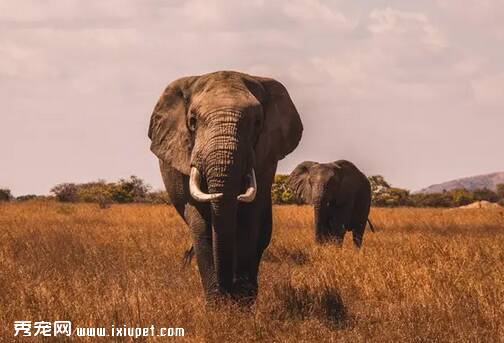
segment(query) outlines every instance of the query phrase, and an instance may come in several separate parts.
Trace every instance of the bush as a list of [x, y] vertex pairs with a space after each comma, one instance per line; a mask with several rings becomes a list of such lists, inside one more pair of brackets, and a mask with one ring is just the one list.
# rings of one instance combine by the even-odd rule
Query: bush
[[271, 192], [272, 200], [273, 204], [292, 204], [297, 202], [292, 191], [287, 184], [287, 182], [289, 175], [277, 174], [274, 179], [274, 183], [273, 183]]
[[370, 181], [371, 189], [372, 193], [375, 194], [379, 193], [387, 189], [391, 189], [391, 185], [385, 180], [383, 176], [379, 175], [376, 175], [368, 177], [369, 183]]
[[150, 189], [150, 186], [146, 184], [143, 180], [133, 175], [128, 179], [120, 179], [119, 183], [114, 186], [112, 190], [112, 199], [116, 202], [121, 203], [142, 202], [146, 202], [148, 193]]
[[31, 194], [26, 195], [18, 196], [16, 199], [16, 201], [22, 202], [25, 201], [33, 200], [38, 198], [37, 195]]
[[384, 207], [396, 207], [409, 205], [409, 191], [404, 189], [392, 187], [391, 188], [380, 190], [382, 191], [375, 193], [372, 199], [373, 206]]
[[100, 181], [78, 185], [78, 189], [77, 193], [79, 201], [83, 202], [87, 202], [98, 203], [101, 208], [107, 208], [113, 201], [112, 195], [113, 193], [114, 184], [112, 183], [107, 184], [104, 180], [98, 180]]
[[461, 188], [463, 189], [456, 189], [449, 192], [452, 198], [452, 204], [457, 207], [464, 206], [470, 204], [475, 201], [474, 196], [474, 194], [465, 189]]
[[143, 180], [135, 176], [126, 179], [121, 179], [115, 183], [108, 183], [103, 180], [81, 184], [67, 183], [60, 184], [52, 188], [51, 191], [56, 197], [58, 201], [65, 202], [83, 202], [98, 203], [101, 208], [106, 208], [112, 203], [130, 203], [134, 202], [163, 203], [169, 203], [168, 195], [163, 191], [149, 193], [150, 187]]
[[445, 192], [446, 193], [433, 193], [427, 194], [423, 193], [410, 195], [409, 204], [414, 207], [453, 207], [453, 202], [452, 197], [449, 193]]
[[148, 193], [146, 198], [146, 202], [154, 204], [170, 204], [170, 200], [168, 195], [166, 191], [157, 191], [153, 192]]
[[0, 202], [8, 202], [12, 200], [13, 198], [12, 194], [11, 193], [10, 189], [4, 188], [6, 189], [0, 189]]
[[57, 185], [51, 189], [51, 191], [56, 197], [60, 202], [74, 202], [78, 201], [78, 188], [76, 184], [72, 183], [65, 183]]
[[499, 184], [496, 186], [496, 190], [497, 196], [498, 196], [500, 200], [504, 200], [504, 184]]
[[476, 201], [482, 201], [482, 200], [491, 202], [496, 203], [499, 199], [497, 193], [487, 188], [482, 188], [484, 189], [478, 189], [473, 192], [475, 202]]
[[409, 201], [410, 194], [408, 190], [395, 187], [393, 187], [385, 180], [383, 176], [379, 175], [376, 175], [368, 177], [371, 186], [372, 196], [372, 205], [379, 207], [391, 207], [406, 206], [410, 204], [410, 199]]

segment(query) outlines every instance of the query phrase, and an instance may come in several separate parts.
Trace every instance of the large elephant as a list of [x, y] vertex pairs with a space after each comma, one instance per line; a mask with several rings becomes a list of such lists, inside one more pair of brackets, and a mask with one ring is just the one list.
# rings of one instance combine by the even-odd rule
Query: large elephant
[[168, 85], [155, 107], [151, 118], [148, 136], [151, 140], [151, 150], [158, 157], [163, 180], [170, 199], [177, 211], [190, 228], [199, 271], [207, 301], [227, 297], [237, 300], [255, 301], [258, 289], [257, 278], [261, 257], [271, 238], [272, 222], [271, 188], [278, 162], [296, 148], [301, 138], [303, 127], [298, 113], [285, 87], [275, 79], [252, 76], [232, 71], [220, 71], [204, 75], [180, 78]]
[[288, 183], [296, 198], [314, 206], [315, 236], [317, 242], [321, 243], [336, 239], [337, 244], [342, 244], [346, 231], [352, 231], [353, 241], [356, 247], [362, 246], [363, 235], [368, 221], [372, 230], [372, 225], [368, 218], [370, 210], [371, 198], [371, 188], [367, 177], [351, 162], [342, 160], [330, 163], [321, 163], [306, 161], [298, 165], [290, 175]]

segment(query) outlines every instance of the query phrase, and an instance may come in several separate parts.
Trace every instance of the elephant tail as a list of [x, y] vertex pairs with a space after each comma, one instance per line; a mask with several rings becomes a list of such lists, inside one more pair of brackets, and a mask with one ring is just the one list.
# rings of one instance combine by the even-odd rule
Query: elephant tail
[[192, 259], [194, 255], [194, 246], [190, 245], [192, 246], [184, 252], [184, 254], [182, 262], [182, 268], [187, 268], [191, 263]]
[[374, 226], [370, 220], [371, 219], [367, 218], [367, 222], [369, 223], [369, 227], [374, 234], [375, 230]]

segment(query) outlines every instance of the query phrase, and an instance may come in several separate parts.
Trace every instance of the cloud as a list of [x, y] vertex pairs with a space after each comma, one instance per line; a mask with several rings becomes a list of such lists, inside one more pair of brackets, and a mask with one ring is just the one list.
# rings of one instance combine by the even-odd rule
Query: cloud
[[447, 43], [445, 39], [440, 32], [431, 22], [424, 13], [397, 10], [389, 7], [372, 10], [369, 16], [371, 21], [368, 27], [371, 32], [378, 35], [387, 34], [394, 34], [399, 35], [399, 39], [408, 39], [408, 36], [414, 36], [415, 42], [419, 42], [424, 44], [433, 49], [446, 47]]
[[482, 106], [499, 107], [504, 110], [504, 73], [494, 75], [490, 75], [479, 78], [472, 81], [472, 87], [474, 91], [474, 96], [477, 103]]

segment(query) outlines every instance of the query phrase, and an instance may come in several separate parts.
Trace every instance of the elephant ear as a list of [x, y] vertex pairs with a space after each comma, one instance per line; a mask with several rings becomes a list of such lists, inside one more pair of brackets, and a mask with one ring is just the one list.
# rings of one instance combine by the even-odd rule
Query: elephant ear
[[334, 173], [334, 175], [331, 179], [330, 186], [331, 184], [332, 191], [335, 194], [340, 192], [340, 187], [342, 183], [345, 176], [345, 170], [344, 166], [345, 166], [347, 162], [342, 160], [341, 161], [337, 161], [330, 163], [326, 164], [331, 167]]
[[302, 200], [307, 203], [311, 203], [312, 201], [311, 197], [312, 191], [311, 186], [309, 180], [309, 169], [317, 162], [305, 161], [297, 166], [292, 172], [289, 177], [288, 182], [289, 186], [293, 192], [296, 198]]
[[276, 163], [294, 150], [297, 146], [302, 136], [303, 126], [299, 115], [285, 87], [279, 82], [273, 79], [268, 78], [254, 77], [256, 81], [260, 82], [264, 89], [266, 94], [262, 103], [264, 115], [264, 123], [257, 142], [255, 146], [256, 162], [256, 169], [263, 170]]
[[149, 127], [148, 136], [151, 140], [150, 150], [161, 160], [181, 172], [188, 175], [190, 170], [190, 159], [192, 146], [190, 134], [186, 124], [186, 97], [190, 95], [189, 88], [197, 77], [185, 77], [172, 82], [164, 91], [156, 105], [152, 114]]

